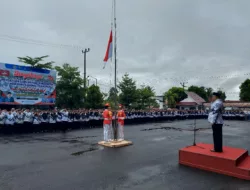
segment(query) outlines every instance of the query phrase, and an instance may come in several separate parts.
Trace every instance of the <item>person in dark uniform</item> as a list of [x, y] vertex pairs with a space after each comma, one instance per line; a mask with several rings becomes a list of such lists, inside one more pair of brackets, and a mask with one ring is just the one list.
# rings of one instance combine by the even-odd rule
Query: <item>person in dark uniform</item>
[[220, 93], [216, 93], [215, 91], [212, 96], [211, 110], [209, 114], [208, 120], [212, 125], [213, 134], [214, 148], [214, 149], [210, 151], [215, 152], [223, 152], [223, 148], [222, 150], [223, 145], [222, 128], [224, 123], [223, 120], [222, 116], [223, 104], [222, 100], [220, 98]]

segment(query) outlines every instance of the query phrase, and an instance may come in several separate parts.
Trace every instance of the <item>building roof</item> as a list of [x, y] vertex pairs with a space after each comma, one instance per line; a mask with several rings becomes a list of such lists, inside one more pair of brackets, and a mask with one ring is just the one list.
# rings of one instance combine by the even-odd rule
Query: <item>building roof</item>
[[238, 100], [225, 100], [224, 103], [244, 103]]
[[201, 104], [207, 101], [205, 101], [205, 100], [195, 93], [193, 92], [186, 92], [188, 96], [192, 97], [197, 104]]
[[[227, 103], [231, 101], [226, 101], [223, 103], [224, 107], [231, 107], [246, 108], [250, 108], [250, 102], [240, 102], [236, 103], [238, 102], [234, 103]], [[204, 103], [205, 108], [206, 107], [210, 107], [210, 103]]]
[[198, 104], [195, 102], [180, 102], [175, 105], [179, 106], [195, 106]]
[[206, 101], [198, 95], [196, 93], [192, 92], [184, 92], [186, 93], [188, 97], [177, 104], [178, 105], [188, 105], [188, 103], [191, 105], [203, 105], [201, 104], [206, 102]]

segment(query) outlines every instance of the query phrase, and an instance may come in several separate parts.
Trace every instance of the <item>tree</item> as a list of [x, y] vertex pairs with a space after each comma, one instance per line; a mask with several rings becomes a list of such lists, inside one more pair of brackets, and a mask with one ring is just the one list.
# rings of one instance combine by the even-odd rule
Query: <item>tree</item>
[[56, 87], [57, 95], [56, 105], [60, 107], [75, 108], [79, 108], [83, 106], [84, 104], [84, 99], [83, 99], [85, 91], [84, 90], [83, 83], [84, 85], [84, 80], [81, 78], [79, 68], [77, 67], [71, 67], [69, 64], [65, 63], [62, 67], [56, 66], [55, 69], [57, 70], [58, 74], [58, 79]]
[[224, 101], [225, 101], [227, 96], [226, 96], [225, 92], [224, 92], [221, 90], [219, 90], [218, 93], [219, 93], [221, 97], [219, 98]]
[[105, 102], [110, 104], [110, 105], [113, 109], [115, 106], [115, 102], [116, 100], [118, 104], [119, 102], [118, 90], [113, 87], [111, 87], [108, 94], [108, 97]]
[[250, 79], [246, 79], [240, 86], [240, 100], [243, 101], [250, 101]]
[[137, 102], [138, 95], [136, 86], [136, 82], [131, 78], [130, 78], [128, 74], [126, 74], [122, 77], [122, 81], [118, 84], [118, 89], [120, 90], [119, 99], [120, 103], [127, 107], [128, 107], [132, 106], [130, 105]]
[[207, 101], [208, 101], [210, 96], [212, 95], [213, 91], [213, 89], [209, 87], [210, 88], [206, 88], [206, 99], [203, 99]]
[[167, 100], [168, 107], [171, 108], [175, 108], [176, 106], [176, 102], [177, 104], [176, 100], [177, 94], [176, 94], [171, 91], [169, 91], [164, 94], [164, 99]]
[[175, 104], [185, 99], [186, 97], [187, 99], [187, 94], [185, 92], [183, 88], [177, 87], [172, 87], [172, 88], [168, 90], [168, 91], [164, 93], [164, 99], [167, 100], [168, 104], [169, 107], [173, 108], [177, 105]]
[[88, 88], [87, 92], [86, 101], [86, 106], [87, 108], [91, 108], [95, 109], [102, 108], [103, 106], [103, 101], [104, 103], [103, 96], [103, 95], [100, 90], [99, 86], [93, 85], [92, 85]]
[[28, 56], [24, 57], [18, 57], [19, 62], [21, 62], [29, 65], [34, 68], [43, 69], [53, 69], [53, 66], [52, 66], [54, 62], [52, 61], [50, 62], [40, 63], [43, 62], [44, 59], [49, 57], [47, 54], [46, 56], [36, 57], [33, 58]]
[[155, 93], [153, 88], [149, 86], [141, 86], [141, 88], [139, 89], [137, 89], [137, 93], [138, 93], [137, 97], [137, 101], [138, 109], [143, 109], [148, 108], [154, 105], [157, 105], [157, 103], [155, 99], [154, 100]]
[[111, 88], [110, 88], [108, 96], [108, 101], [113, 102], [116, 100], [116, 101], [120, 101], [118, 99], [118, 90], [113, 87]]
[[160, 108], [160, 105], [159, 104], [156, 100], [150, 105], [154, 108]]
[[165, 94], [169, 93], [167, 94], [172, 95], [170, 94], [174, 95], [176, 103], [177, 102], [179, 102], [185, 99], [186, 97], [187, 99], [187, 94], [186, 94], [184, 89], [180, 87], [173, 87], [169, 89]]

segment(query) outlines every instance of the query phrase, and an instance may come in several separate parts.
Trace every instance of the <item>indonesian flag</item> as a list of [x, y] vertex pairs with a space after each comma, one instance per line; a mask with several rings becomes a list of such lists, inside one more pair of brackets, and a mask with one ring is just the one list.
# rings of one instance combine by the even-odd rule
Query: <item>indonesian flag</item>
[[107, 62], [111, 57], [112, 59], [112, 49], [113, 51], [112, 46], [112, 42], [113, 44], [112, 38], [113, 34], [112, 36], [112, 30], [111, 30], [109, 39], [106, 52], [104, 59], [104, 65], [103, 70], [105, 67]]

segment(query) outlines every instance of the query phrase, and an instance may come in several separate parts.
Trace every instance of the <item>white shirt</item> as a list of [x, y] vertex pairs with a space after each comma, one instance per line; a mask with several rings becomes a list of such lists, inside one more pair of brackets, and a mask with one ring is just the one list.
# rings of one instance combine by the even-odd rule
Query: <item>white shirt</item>
[[25, 110], [24, 115], [24, 122], [28, 122], [32, 123], [33, 119], [33, 114], [30, 112], [26, 112]]
[[15, 119], [13, 114], [11, 113], [7, 113], [6, 116], [5, 124], [9, 125], [13, 125], [15, 123]]
[[6, 118], [6, 114], [7, 113], [3, 112], [1, 113], [0, 114], [0, 124], [2, 124], [2, 126], [5, 122]]
[[62, 111], [64, 112], [61, 112], [62, 116], [62, 121], [68, 121], [68, 114], [70, 114], [66, 111]]
[[22, 113], [17, 113], [16, 116], [16, 123], [21, 124], [23, 123], [24, 119], [24, 114]]
[[211, 110], [209, 114], [208, 119], [209, 123], [214, 124], [224, 124], [222, 116], [223, 102], [220, 100], [218, 99], [212, 103], [211, 106]]

